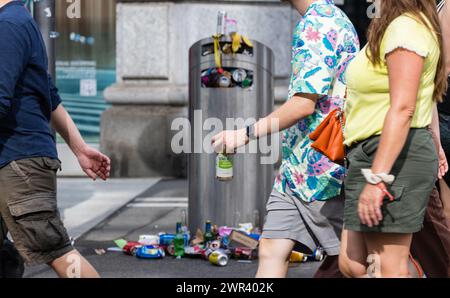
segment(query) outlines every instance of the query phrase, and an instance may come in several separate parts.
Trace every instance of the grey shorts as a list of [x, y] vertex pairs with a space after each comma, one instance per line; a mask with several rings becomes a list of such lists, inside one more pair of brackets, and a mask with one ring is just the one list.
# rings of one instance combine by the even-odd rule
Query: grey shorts
[[340, 240], [343, 224], [344, 198], [340, 196], [323, 202], [319, 201], [308, 203], [294, 197], [292, 193], [288, 190], [286, 195], [274, 190], [270, 196], [267, 205], [267, 215], [261, 238], [267, 239], [290, 239], [306, 246], [313, 252], [318, 246], [322, 247], [329, 256], [339, 255], [340, 244]]

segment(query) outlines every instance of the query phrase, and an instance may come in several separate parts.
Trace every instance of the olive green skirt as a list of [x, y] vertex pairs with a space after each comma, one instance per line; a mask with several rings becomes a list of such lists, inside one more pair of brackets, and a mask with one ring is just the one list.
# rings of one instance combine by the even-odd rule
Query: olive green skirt
[[347, 157], [349, 162], [348, 173], [345, 182], [345, 198], [346, 198], [344, 215], [345, 229], [353, 231], [366, 232], [393, 233], [415, 233], [422, 229], [426, 209], [431, 192], [437, 180], [438, 166], [438, 158], [431, 133], [426, 129], [411, 129], [404, 147], [393, 167], [391, 174], [396, 177], [394, 183], [387, 188], [396, 199], [392, 202], [385, 200], [382, 208], [383, 218], [379, 226], [370, 228], [362, 224], [359, 218], [358, 211], [359, 196], [367, 183], [360, 169], [371, 169], [380, 140], [379, 136], [373, 137], [361, 142], [350, 148]]

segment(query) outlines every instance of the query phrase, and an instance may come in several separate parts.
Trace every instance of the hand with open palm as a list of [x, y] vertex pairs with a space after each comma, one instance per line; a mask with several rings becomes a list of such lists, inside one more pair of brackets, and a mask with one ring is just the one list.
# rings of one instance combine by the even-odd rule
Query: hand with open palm
[[95, 181], [97, 178], [101, 178], [101, 179], [106, 181], [110, 176], [111, 162], [109, 158], [105, 155], [93, 148], [88, 146], [86, 146], [77, 156], [78, 161], [82, 169], [86, 174], [88, 176]]

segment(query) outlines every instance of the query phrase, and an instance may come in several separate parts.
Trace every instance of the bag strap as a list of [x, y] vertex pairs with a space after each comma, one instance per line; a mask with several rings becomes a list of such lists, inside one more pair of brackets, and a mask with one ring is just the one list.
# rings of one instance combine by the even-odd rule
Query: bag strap
[[336, 115], [336, 116], [338, 119], [340, 123], [341, 127], [342, 133], [344, 133], [345, 127], [344, 115], [344, 111], [342, 109], [338, 109]]
[[442, 0], [437, 6], [437, 11], [440, 12], [444, 6], [446, 2], [446, 0]]

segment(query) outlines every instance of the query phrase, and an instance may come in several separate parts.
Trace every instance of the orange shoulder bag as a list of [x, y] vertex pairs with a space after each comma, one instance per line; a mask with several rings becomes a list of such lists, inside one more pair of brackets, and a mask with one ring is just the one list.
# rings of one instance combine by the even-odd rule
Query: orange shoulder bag
[[310, 139], [313, 141], [312, 148], [326, 156], [332, 161], [339, 164], [344, 164], [345, 159], [344, 138], [343, 134], [345, 122], [345, 117], [344, 112], [340, 109], [335, 109], [330, 113], [316, 129], [316, 130], [309, 135]]

